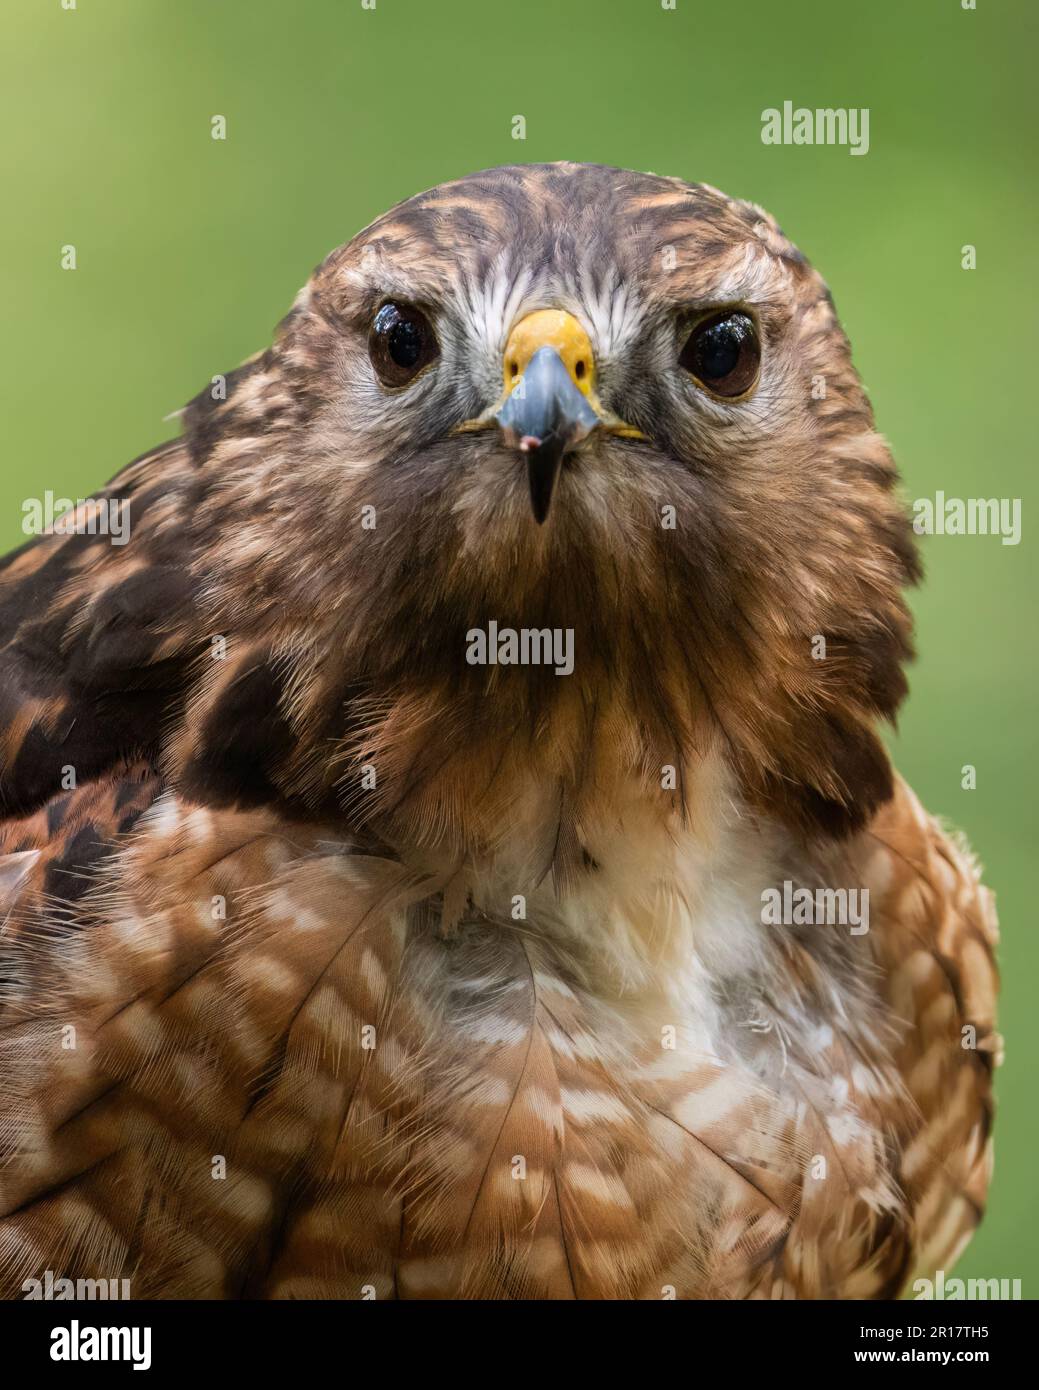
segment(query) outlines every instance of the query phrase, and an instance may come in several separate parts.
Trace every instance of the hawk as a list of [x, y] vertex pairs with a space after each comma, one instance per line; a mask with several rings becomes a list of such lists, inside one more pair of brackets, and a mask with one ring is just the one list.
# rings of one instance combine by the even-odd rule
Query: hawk
[[[919, 577], [911, 529], [826, 284], [764, 211], [702, 185], [590, 165], [500, 167], [446, 184], [395, 207], [318, 266], [268, 348], [188, 405], [181, 437], [150, 452], [4, 562], [0, 576], [0, 1286], [11, 1297], [39, 1277], [127, 1279], [134, 1298], [893, 1298], [915, 1270], [951, 1265], [980, 1216], [990, 1171], [995, 915], [968, 849], [933, 820], [894, 772], [876, 731], [903, 700], [911, 623], [901, 592]], [[128, 522], [124, 545], [92, 523], [106, 507]]]

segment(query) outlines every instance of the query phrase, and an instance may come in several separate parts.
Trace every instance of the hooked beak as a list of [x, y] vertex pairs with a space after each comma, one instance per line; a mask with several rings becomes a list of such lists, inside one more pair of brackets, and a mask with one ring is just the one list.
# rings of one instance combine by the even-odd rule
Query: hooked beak
[[577, 385], [556, 347], [545, 344], [534, 351], [517, 383], [496, 416], [507, 441], [526, 455], [531, 502], [535, 519], [540, 525], [547, 519], [564, 454], [600, 424], [600, 417]]
[[571, 313], [556, 309], [540, 309], [527, 315], [512, 327], [503, 355], [504, 402], [476, 420], [463, 424], [459, 429], [484, 428], [497, 422], [507, 443], [525, 455], [533, 514], [539, 526], [547, 519], [564, 455], [596, 429], [645, 440], [646, 436], [604, 410], [595, 393], [596, 363], [589, 335]]
[[504, 395], [497, 405], [454, 427], [457, 433], [500, 427], [505, 443], [525, 456], [533, 515], [539, 525], [546, 521], [565, 454], [594, 431], [646, 441], [646, 434], [605, 409], [595, 393], [596, 363], [588, 334], [572, 314], [555, 308], [533, 311], [515, 324], [510, 333], [503, 356]]

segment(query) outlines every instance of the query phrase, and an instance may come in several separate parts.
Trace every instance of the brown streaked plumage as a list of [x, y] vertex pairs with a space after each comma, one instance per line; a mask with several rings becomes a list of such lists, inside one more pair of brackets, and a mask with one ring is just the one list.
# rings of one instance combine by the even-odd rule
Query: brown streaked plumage
[[[408, 200], [318, 266], [269, 348], [188, 406], [183, 437], [134, 462], [99, 495], [130, 506], [130, 543], [80, 534], [41, 537], [0, 565], [0, 1290], [11, 1297], [46, 1268], [66, 1277], [128, 1277], [138, 1297], [893, 1297], [916, 1267], [949, 1265], [980, 1216], [989, 1172], [996, 918], [969, 853], [929, 818], [891, 768], [876, 730], [903, 699], [911, 627], [901, 590], [919, 577], [910, 528], [826, 286], [765, 212], [700, 185], [587, 165], [493, 169]], [[467, 635], [491, 624], [574, 632], [573, 674], [544, 665], [469, 665]], [[783, 885], [869, 894], [868, 928], [762, 920], [762, 894]], [[737, 313], [761, 351], [729, 399], [690, 372], [725, 359], [687, 353], [692, 333]], [[505, 411], [515, 327], [547, 308], [580, 349], [516, 363], [531, 391]], [[376, 319], [388, 303], [435, 335], [406, 369], [388, 358]], [[544, 401], [580, 424], [549, 460], [551, 434], [527, 429]]]

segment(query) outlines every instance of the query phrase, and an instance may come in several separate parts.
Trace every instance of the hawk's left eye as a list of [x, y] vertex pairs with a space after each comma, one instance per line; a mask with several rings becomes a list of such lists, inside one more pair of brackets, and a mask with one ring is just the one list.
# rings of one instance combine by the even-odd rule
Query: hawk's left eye
[[760, 363], [760, 345], [756, 327], [749, 315], [736, 311], [727, 311], [702, 321], [694, 327], [680, 355], [680, 365], [713, 394], [728, 399], [744, 396], [756, 382]]
[[377, 375], [384, 385], [395, 387], [406, 385], [439, 355], [439, 347], [433, 329], [425, 315], [415, 307], [390, 302], [383, 305], [376, 314], [369, 337], [369, 352]]

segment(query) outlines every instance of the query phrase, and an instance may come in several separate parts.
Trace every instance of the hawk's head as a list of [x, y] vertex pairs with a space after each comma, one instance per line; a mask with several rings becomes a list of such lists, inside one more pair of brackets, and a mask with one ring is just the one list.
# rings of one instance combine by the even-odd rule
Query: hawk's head
[[[227, 635], [229, 660], [199, 665], [169, 763], [187, 791], [209, 800], [255, 794], [342, 809], [394, 836], [446, 837], [467, 850], [494, 842], [522, 783], [579, 828], [592, 802], [633, 781], [674, 810], [685, 806], [707, 753], [725, 762], [746, 803], [810, 833], [839, 834], [859, 826], [891, 791], [889, 765], [873, 728], [903, 697], [909, 622], [899, 591], [916, 573], [910, 526], [893, 491], [895, 476], [824, 283], [764, 212], [704, 186], [594, 166], [556, 165], [500, 168], [444, 185], [393, 209], [320, 265], [268, 350], [188, 408], [192, 466], [183, 517], [194, 636]], [[573, 673], [557, 674], [556, 664], [473, 664], [472, 632], [572, 631]]]

